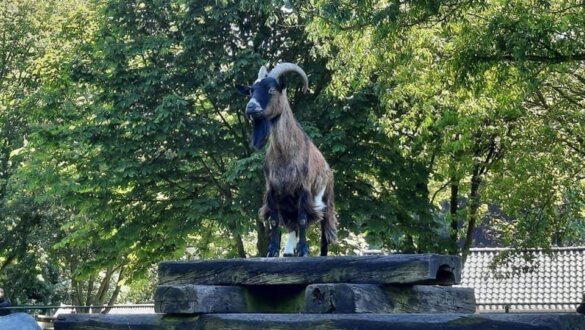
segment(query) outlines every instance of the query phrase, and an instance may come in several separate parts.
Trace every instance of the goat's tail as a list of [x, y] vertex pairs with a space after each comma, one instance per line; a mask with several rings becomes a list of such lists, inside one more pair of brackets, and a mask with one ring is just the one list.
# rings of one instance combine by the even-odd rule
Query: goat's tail
[[334, 244], [337, 242], [337, 221], [334, 202], [334, 192], [333, 179], [331, 178], [328, 183], [326, 187], [324, 195], [325, 203], [326, 207], [324, 212], [322, 228], [323, 234], [327, 241], [327, 243]]

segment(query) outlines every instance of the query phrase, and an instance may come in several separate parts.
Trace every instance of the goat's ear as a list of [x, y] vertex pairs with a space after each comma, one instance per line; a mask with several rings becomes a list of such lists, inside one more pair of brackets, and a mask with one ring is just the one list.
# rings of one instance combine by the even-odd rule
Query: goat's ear
[[286, 90], [286, 80], [284, 76], [281, 76], [278, 81], [278, 84], [279, 92], [282, 92], [285, 88]]
[[246, 96], [250, 96], [250, 87], [246, 86], [237, 85], [235, 86], [239, 93]]

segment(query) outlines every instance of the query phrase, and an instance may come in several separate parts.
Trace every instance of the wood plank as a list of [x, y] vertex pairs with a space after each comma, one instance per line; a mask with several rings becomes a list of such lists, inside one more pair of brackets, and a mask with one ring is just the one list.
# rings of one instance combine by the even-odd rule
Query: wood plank
[[393, 330], [463, 330], [467, 329], [484, 330], [585, 330], [585, 317], [577, 317], [573, 314], [557, 315], [551, 315], [541, 314], [537, 316], [528, 314], [520, 315], [508, 314], [504, 316], [497, 315], [493, 317], [480, 314], [300, 314], [296, 315], [286, 314], [218, 314], [214, 315], [206, 315], [200, 319], [201, 329], [231, 329], [248, 330], [267, 329], [288, 330], [311, 329], [365, 329], [372, 330], [376, 329]]
[[314, 284], [306, 287], [285, 285], [263, 286], [246, 286], [169, 285], [158, 286], [155, 292], [155, 309], [156, 313], [175, 314], [229, 313], [399, 313], [403, 312], [418, 313], [431, 313], [448, 312], [475, 313], [475, 299], [473, 289], [418, 285], [413, 287], [376, 285], [377, 284]]
[[305, 309], [307, 313], [374, 313], [391, 312], [393, 308], [381, 285], [371, 284], [331, 284], [313, 284], [308, 286], [305, 292]]
[[227, 313], [248, 313], [252, 312], [271, 313], [299, 313], [304, 311], [305, 286], [249, 286], [245, 287], [237, 286], [180, 285], [162, 285], [155, 290], [155, 309], [156, 313], [175, 314]]
[[245, 298], [246, 294], [244, 288], [237, 286], [212, 286], [190, 285], [182, 285], [178, 286], [167, 285], [163, 286], [158, 286], [155, 291], [155, 312], [169, 314], [222, 313], [226, 313], [243, 312], [248, 311], [248, 305]]
[[395, 313], [476, 313], [476, 302], [473, 288], [416, 285], [412, 287], [399, 287], [385, 286], [384, 290]]
[[59, 314], [54, 323], [55, 330], [162, 330], [160, 329], [170, 330], [203, 329], [201, 325], [198, 316], [190, 316], [186, 315], [176, 316], [170, 316], [159, 314], [111, 314], [78, 314]]
[[368, 284], [314, 284], [308, 286], [305, 292], [305, 301], [306, 305], [305, 312], [310, 313], [432, 313], [456, 312], [454, 313], [475, 313], [475, 298], [473, 288], [459, 288], [419, 285], [410, 287]]
[[163, 262], [159, 264], [159, 284], [164, 285], [190, 284], [207, 285], [268, 285], [330, 283], [387, 284], [431, 284], [448, 285], [460, 283], [460, 259], [455, 256], [424, 254], [415, 255], [397, 254], [382, 256], [363, 256], [284, 258], [260, 258], [193, 261], [175, 261]]
[[397, 329], [416, 330], [472, 330], [506, 330], [510, 329], [519, 330], [585, 330], [585, 316], [577, 313], [528, 313], [526, 314], [207, 314], [199, 316], [164, 316], [159, 314], [139, 315], [106, 315], [84, 314], [68, 314], [59, 316], [55, 323], [55, 330], [181, 330], [192, 329], [196, 330], [221, 329], [255, 330], [260, 329], [295, 330], [304, 329], [382, 329], [393, 330]]

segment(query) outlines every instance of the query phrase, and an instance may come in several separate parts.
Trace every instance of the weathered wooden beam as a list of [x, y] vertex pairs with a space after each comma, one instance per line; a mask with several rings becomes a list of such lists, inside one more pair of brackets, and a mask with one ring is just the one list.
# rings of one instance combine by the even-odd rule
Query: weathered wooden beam
[[418, 285], [410, 287], [370, 284], [314, 284], [306, 287], [285, 285], [244, 287], [236, 286], [176, 285], [158, 286], [155, 292], [155, 309], [156, 313], [175, 314], [236, 313], [400, 313], [406, 312], [417, 313], [437, 313], [442, 312], [475, 313], [475, 299], [473, 289]]
[[385, 286], [384, 290], [390, 302], [394, 307], [393, 312], [398, 313], [476, 313], [476, 303], [474, 289], [470, 288], [416, 285], [412, 287], [401, 287]]
[[161, 285], [155, 291], [155, 312], [169, 314], [231, 313], [299, 313], [304, 311], [305, 286], [288, 285], [284, 286], [219, 286], [197, 285]]
[[219, 329], [255, 330], [260, 329], [295, 330], [304, 329], [319, 329], [323, 330], [334, 329], [381, 329], [394, 330], [398, 329], [417, 330], [456, 330], [488, 330], [585, 330], [585, 316], [577, 313], [538, 313], [516, 314], [510, 314], [207, 314], [199, 316], [164, 316], [159, 314], [139, 315], [114, 315], [72, 314], [60, 315], [54, 324], [56, 330], [181, 330], [192, 329], [196, 330]]
[[169, 330], [203, 329], [198, 316], [190, 316], [186, 315], [176, 316], [169, 316], [158, 314], [131, 314], [127, 315], [121, 314], [83, 314], [60, 314], [54, 322], [54, 326], [55, 330], [162, 330], [160, 329]]
[[246, 294], [245, 289], [239, 286], [217, 286], [183, 285], [177, 286], [169, 285], [158, 286], [155, 291], [155, 312], [159, 313], [172, 314], [176, 313], [181, 314], [210, 313], [240, 313], [248, 310], [248, 305], [245, 298]]
[[508, 314], [504, 316], [497, 315], [493, 317], [480, 314], [363, 314], [300, 314], [296, 315], [286, 314], [218, 314], [214, 315], [206, 315], [200, 319], [201, 329], [232, 329], [245, 330], [268, 329], [288, 330], [311, 329], [349, 329], [420, 330], [463, 330], [467, 329], [482, 330], [579, 330], [585, 330], [585, 317], [568, 314], [555, 316], [543, 314], [537, 316], [528, 314], [520, 315]]
[[211, 285], [285, 285], [324, 283], [394, 284], [431, 284], [448, 285], [460, 283], [460, 259], [455, 256], [424, 254], [415, 255], [397, 254], [396, 255], [376, 256], [315, 257], [297, 258], [260, 258], [193, 261], [180, 261], [162, 262], [159, 266], [159, 284], [164, 285], [190, 284]]
[[308, 286], [305, 292], [305, 301], [306, 305], [305, 312], [310, 313], [441, 313], [449, 312], [454, 313], [475, 313], [475, 298], [473, 289], [419, 285], [411, 286], [398, 286], [367, 284], [314, 284]]
[[370, 313], [391, 312], [393, 308], [381, 285], [371, 284], [314, 284], [308, 286], [305, 292], [306, 313]]

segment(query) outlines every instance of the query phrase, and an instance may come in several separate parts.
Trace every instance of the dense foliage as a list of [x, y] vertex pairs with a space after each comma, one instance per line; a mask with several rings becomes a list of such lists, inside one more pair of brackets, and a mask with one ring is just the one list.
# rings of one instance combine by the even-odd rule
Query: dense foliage
[[8, 0], [0, 3], [0, 142], [0, 227], [0, 277], [0, 285], [19, 302], [98, 304], [150, 298], [138, 289], [151, 276], [153, 264], [170, 258], [248, 257], [266, 254], [266, 225], [256, 216], [263, 195], [262, 154], [249, 146], [250, 125], [242, 113], [246, 101], [237, 94], [234, 85], [252, 83], [261, 64], [272, 66], [281, 61], [296, 62], [309, 74], [310, 91], [303, 95], [297, 77], [290, 77], [288, 95], [299, 123], [325, 155], [334, 170], [341, 242], [333, 253], [347, 254], [366, 247], [405, 252], [467, 253], [479, 226], [501, 244], [521, 248], [584, 243], [585, 233], [583, 214], [584, 108], [585, 6], [575, 1], [326, 1], [231, 1], [161, 0], [139, 1], [62, 1]]

